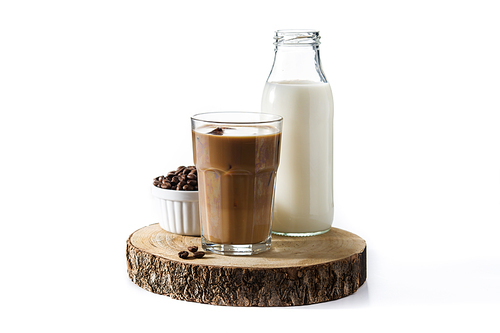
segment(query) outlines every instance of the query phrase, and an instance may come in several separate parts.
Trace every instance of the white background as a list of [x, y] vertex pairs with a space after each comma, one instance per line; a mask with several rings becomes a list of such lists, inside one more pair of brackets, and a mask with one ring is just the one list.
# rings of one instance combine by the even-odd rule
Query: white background
[[[452, 330], [497, 331], [500, 308], [500, 251], [497, 244], [500, 230], [500, 4], [495, 1], [195, 1], [86, 1], [3, 1], [0, 5], [0, 185], [1, 201], [0, 326], [10, 327], [6, 332], [173, 331], [231, 330], [239, 332], [263, 330], [311, 331], [320, 327], [326, 331], [382, 329], [395, 332]], [[362, 236], [368, 243], [368, 280], [357, 293], [341, 300], [309, 306], [285, 308], [241, 308], [212, 306], [178, 301], [142, 290], [130, 281], [126, 273], [125, 241], [132, 232], [154, 222], [150, 190], [152, 179], [181, 165], [192, 165], [189, 117], [197, 112], [239, 110], [259, 111], [261, 94], [274, 57], [273, 31], [286, 28], [312, 28], [320, 30], [322, 64], [335, 98], [335, 226]]]

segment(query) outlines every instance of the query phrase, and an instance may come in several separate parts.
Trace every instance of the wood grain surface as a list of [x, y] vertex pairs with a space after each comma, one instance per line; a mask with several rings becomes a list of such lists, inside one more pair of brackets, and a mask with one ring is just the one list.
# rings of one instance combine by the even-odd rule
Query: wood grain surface
[[225, 256], [207, 252], [203, 258], [193, 258], [192, 253], [188, 259], [179, 259], [178, 252], [186, 250], [190, 246], [198, 246], [202, 251], [200, 237], [182, 236], [165, 231], [156, 223], [133, 232], [127, 241], [126, 253], [128, 274], [132, 281], [139, 286], [149, 291], [176, 299], [218, 305], [243, 306], [286, 306], [311, 304], [333, 300], [353, 294], [366, 281], [366, 242], [358, 236], [337, 228], [333, 228], [325, 234], [309, 237], [289, 237], [273, 235], [271, 250], [260, 254], [251, 256]]

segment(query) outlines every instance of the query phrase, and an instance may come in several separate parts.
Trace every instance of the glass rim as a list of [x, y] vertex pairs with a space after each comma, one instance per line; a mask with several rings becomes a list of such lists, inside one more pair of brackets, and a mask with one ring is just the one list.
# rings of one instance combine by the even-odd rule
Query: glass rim
[[[203, 122], [207, 123], [222, 124], [232, 124], [236, 125], [253, 124], [262, 124], [280, 122], [283, 120], [283, 117], [275, 114], [257, 112], [241, 111], [216, 111], [212, 112], [208, 112], [200, 113], [191, 116], [191, 120]], [[212, 119], [206, 116], [213, 116], [216, 115], [227, 116], [234, 115], [232, 116], [241, 115], [261, 116], [260, 119], [243, 120], [239, 120], [228, 118], [228, 120], [218, 119]], [[268, 119], [262, 119], [261, 117], [264, 117]]]

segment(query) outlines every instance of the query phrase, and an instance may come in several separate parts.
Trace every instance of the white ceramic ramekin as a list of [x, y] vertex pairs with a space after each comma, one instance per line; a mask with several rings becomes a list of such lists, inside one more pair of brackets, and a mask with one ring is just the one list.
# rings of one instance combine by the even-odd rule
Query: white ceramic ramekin
[[200, 236], [201, 232], [200, 230], [199, 207], [198, 191], [179, 191], [159, 188], [151, 184], [152, 188], [152, 193], [155, 203], [155, 209], [157, 212], [161, 228], [169, 232], [177, 234], [193, 236]]

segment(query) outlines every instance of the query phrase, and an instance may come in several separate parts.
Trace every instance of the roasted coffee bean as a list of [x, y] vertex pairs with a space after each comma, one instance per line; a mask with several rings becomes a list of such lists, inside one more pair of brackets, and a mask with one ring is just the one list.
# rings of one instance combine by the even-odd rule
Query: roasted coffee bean
[[205, 254], [205, 253], [201, 251], [196, 251], [198, 252], [194, 252], [193, 255], [195, 258], [202, 258]]
[[198, 251], [198, 246], [189, 246], [188, 249], [189, 251], [194, 253]]
[[186, 259], [189, 255], [190, 254], [186, 251], [182, 251], [178, 253], [178, 256], [183, 259]]
[[189, 167], [179, 166], [175, 171], [171, 171], [165, 176], [160, 176], [153, 179], [153, 185], [160, 188], [167, 189], [175, 190], [194, 191], [198, 191], [197, 178], [197, 171], [195, 166], [187, 166]]
[[219, 127], [216, 128], [207, 134], [218, 135], [223, 135], [224, 131], [223, 128]]
[[175, 172], [176, 175], [182, 174], [185, 168], [186, 167], [179, 167]]

